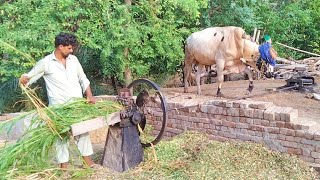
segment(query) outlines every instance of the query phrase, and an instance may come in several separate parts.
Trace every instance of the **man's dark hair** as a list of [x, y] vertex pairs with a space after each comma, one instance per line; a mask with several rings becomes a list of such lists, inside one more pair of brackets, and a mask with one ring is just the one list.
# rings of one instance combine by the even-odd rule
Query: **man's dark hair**
[[66, 33], [61, 32], [60, 34], [55, 37], [55, 47], [58, 47], [60, 45], [66, 46], [71, 45], [74, 47], [78, 46], [77, 45], [77, 41], [76, 36], [72, 34]]

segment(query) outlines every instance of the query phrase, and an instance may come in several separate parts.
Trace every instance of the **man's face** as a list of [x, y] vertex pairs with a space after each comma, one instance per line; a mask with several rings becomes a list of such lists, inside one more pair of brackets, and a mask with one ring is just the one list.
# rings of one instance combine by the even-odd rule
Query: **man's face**
[[59, 48], [64, 58], [65, 56], [65, 58], [69, 56], [68, 55], [73, 53], [73, 49], [74, 49], [72, 45], [65, 46], [61, 45], [59, 45]]

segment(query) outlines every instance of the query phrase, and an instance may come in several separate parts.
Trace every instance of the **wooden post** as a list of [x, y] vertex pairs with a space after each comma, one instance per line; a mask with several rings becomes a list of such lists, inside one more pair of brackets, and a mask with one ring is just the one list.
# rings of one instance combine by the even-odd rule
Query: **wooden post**
[[256, 38], [257, 28], [254, 28], [254, 30], [253, 37], [252, 35], [254, 42]]
[[257, 35], [255, 41], [255, 42], [259, 43], [260, 34], [260, 30], [258, 30]]

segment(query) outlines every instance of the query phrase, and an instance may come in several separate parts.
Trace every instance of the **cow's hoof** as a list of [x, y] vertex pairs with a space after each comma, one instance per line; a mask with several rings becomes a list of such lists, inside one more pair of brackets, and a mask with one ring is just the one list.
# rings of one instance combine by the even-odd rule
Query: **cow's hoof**
[[217, 93], [216, 97], [217, 97], [221, 98], [225, 96], [220, 92], [218, 93]]
[[184, 89], [184, 93], [188, 93], [188, 90], [186, 89]]
[[251, 94], [251, 92], [248, 88], [245, 95], [248, 96], [252, 95]]

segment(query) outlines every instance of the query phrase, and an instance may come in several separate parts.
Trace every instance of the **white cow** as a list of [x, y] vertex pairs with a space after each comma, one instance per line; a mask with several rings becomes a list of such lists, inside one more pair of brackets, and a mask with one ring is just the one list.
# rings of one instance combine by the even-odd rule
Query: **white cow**
[[186, 41], [185, 48], [184, 73], [184, 92], [188, 92], [188, 80], [191, 73], [192, 64], [198, 64], [198, 69], [196, 77], [198, 95], [201, 95], [200, 82], [200, 76], [205, 65], [211, 65], [216, 64], [217, 72], [217, 79], [218, 85], [217, 96], [222, 97], [221, 89], [224, 73], [239, 73], [244, 71], [249, 77], [249, 87], [247, 93], [252, 93], [253, 85], [252, 71], [246, 66], [249, 65], [256, 68], [256, 62], [259, 56], [259, 45], [249, 40], [249, 37], [242, 28], [231, 26], [227, 27], [211, 27], [194, 33], [189, 36]]

